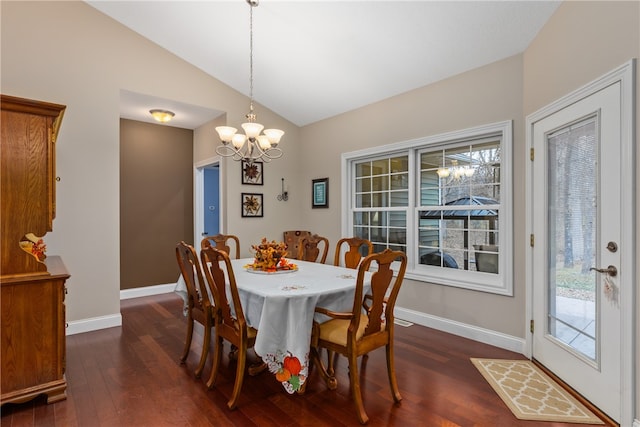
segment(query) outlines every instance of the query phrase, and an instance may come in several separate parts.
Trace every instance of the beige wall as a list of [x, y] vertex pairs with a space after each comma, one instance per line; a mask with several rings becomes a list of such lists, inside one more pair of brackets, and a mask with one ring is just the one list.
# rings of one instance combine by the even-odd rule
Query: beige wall
[[[428, 86], [303, 128], [301, 137], [306, 157], [314, 159], [303, 172], [303, 179], [310, 183], [313, 178], [329, 176], [331, 185], [329, 209], [311, 209], [310, 194], [302, 207], [310, 222], [317, 225], [315, 230], [335, 243], [341, 236], [340, 222], [342, 213], [340, 183], [341, 153], [391, 143], [513, 119], [514, 129], [514, 143], [513, 152], [514, 170], [524, 170], [524, 149], [522, 103], [522, 57], [517, 55]], [[401, 307], [465, 323], [518, 337], [524, 337], [524, 281], [514, 281], [514, 297], [501, 296], [428, 283], [405, 280], [397, 304]], [[516, 234], [514, 252], [516, 278], [524, 275], [524, 249], [517, 242], [522, 241], [524, 225], [524, 177], [516, 174], [514, 185], [514, 227]], [[334, 255], [331, 250], [329, 260]]]
[[[222, 160], [222, 175], [227, 231], [240, 235], [244, 254], [248, 254], [248, 245], [261, 237], [280, 238], [282, 230], [307, 227], [336, 241], [341, 234], [340, 153], [505, 120], [514, 120], [514, 278], [514, 297], [504, 297], [408, 280], [397, 303], [403, 307], [517, 337], [525, 337], [524, 263], [526, 250], [525, 207], [525, 162], [524, 117], [534, 111], [640, 54], [640, 14], [638, 2], [567, 2], [563, 4], [524, 53], [372, 105], [299, 129], [271, 112], [258, 108], [259, 121], [286, 130], [282, 145], [286, 157], [265, 166], [265, 217], [261, 219], [240, 219], [240, 191], [254, 191], [256, 187], [240, 185], [240, 164]], [[1, 93], [59, 103], [68, 105], [58, 142], [58, 210], [53, 232], [46, 237], [50, 253], [62, 255], [72, 275], [67, 300], [67, 317], [71, 321], [119, 313], [119, 186], [119, 90], [124, 89], [228, 112], [229, 125], [238, 125], [246, 112], [248, 99], [80, 2], [3, 2], [1, 6]], [[194, 131], [194, 161], [200, 162], [216, 158], [208, 134], [221, 118]], [[311, 179], [330, 177], [330, 209], [311, 209]], [[281, 177], [285, 177], [290, 193], [289, 202], [277, 202]], [[640, 408], [640, 391], [636, 394]]]
[[[528, 115], [557, 99], [577, 89], [634, 58], [640, 58], [640, 1], [616, 2], [611, 1], [597, 2], [580, 2], [570, 1], [561, 5], [524, 54], [524, 114]], [[640, 133], [640, 117], [637, 109], [640, 98], [640, 67], [636, 64], [636, 194], [636, 219], [640, 210], [640, 154], [637, 143], [637, 137]], [[636, 332], [636, 390], [636, 421], [640, 405], [640, 316], [637, 310], [640, 305], [640, 291], [636, 285], [636, 302], [635, 306]], [[640, 280], [637, 267], [640, 263], [640, 251], [637, 244], [640, 240], [640, 222], [636, 224], [636, 280]]]
[[[49, 254], [62, 256], [71, 276], [68, 282], [69, 293], [66, 298], [68, 322], [90, 319], [120, 316], [120, 290], [119, 115], [121, 89], [227, 112], [231, 126], [241, 122], [248, 107], [249, 99], [112, 20], [83, 2], [2, 2], [1, 6], [1, 57], [0, 90], [6, 94], [67, 105], [57, 144], [57, 171], [61, 179], [57, 187], [57, 214], [52, 231], [45, 236]], [[287, 132], [282, 146], [291, 146], [295, 155], [298, 130], [294, 125], [257, 105], [258, 118]], [[269, 178], [264, 190], [275, 200], [266, 208], [267, 215], [281, 214], [276, 223], [279, 229], [287, 216], [285, 208], [274, 206], [280, 171], [269, 171]], [[293, 182], [296, 165], [288, 166], [287, 161], [293, 163], [293, 158], [285, 159], [277, 165]], [[229, 172], [233, 179], [229, 186], [231, 192], [239, 188], [240, 171], [235, 163]], [[257, 222], [243, 231], [244, 238], [258, 239]], [[204, 157], [212, 156], [213, 143], [208, 153], [204, 147], [197, 147]], [[235, 217], [229, 225], [234, 228], [243, 225]], [[232, 211], [239, 218], [239, 195], [228, 195], [237, 198], [237, 209]], [[264, 226], [269, 220], [268, 216], [259, 222]]]
[[[558, 10], [524, 53], [381, 102], [304, 127], [301, 135], [306, 155], [316, 160], [304, 171], [302, 179], [307, 181], [320, 176], [335, 176], [329, 211], [312, 210], [304, 203], [305, 214], [315, 224], [322, 224], [322, 229], [317, 231], [335, 241], [340, 235], [341, 201], [339, 188], [340, 156], [342, 152], [382, 145], [503, 120], [514, 120], [514, 186], [514, 297], [506, 297], [406, 280], [398, 300], [398, 306], [518, 337], [524, 338], [526, 333], [525, 266], [529, 232], [525, 228], [525, 164], [527, 157], [525, 150], [524, 120], [527, 115], [632, 59], [640, 57], [640, 2], [584, 2], [570, 1], [562, 4]], [[640, 361], [637, 370], [640, 384]], [[636, 194], [636, 200], [640, 206], [640, 197]]]
[[121, 119], [120, 128], [120, 290], [175, 282], [180, 273], [173, 249], [178, 241], [193, 242], [193, 130]]

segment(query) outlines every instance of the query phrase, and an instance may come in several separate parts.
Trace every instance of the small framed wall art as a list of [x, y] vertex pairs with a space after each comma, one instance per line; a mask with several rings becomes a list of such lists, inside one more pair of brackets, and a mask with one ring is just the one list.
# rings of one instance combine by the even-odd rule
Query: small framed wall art
[[255, 185], [263, 185], [263, 163], [258, 161], [254, 161], [250, 163], [244, 160], [243, 159], [241, 168], [242, 176], [242, 184]]
[[263, 217], [263, 194], [257, 193], [241, 193], [241, 207], [242, 217]]
[[328, 190], [329, 192], [328, 183], [329, 178], [313, 179], [312, 182], [312, 208], [329, 208], [328, 199]]

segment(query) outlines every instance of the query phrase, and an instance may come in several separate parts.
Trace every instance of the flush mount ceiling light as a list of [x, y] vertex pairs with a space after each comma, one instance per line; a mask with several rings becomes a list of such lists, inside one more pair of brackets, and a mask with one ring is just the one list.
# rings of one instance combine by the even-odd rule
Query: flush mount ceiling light
[[156, 121], [163, 123], [169, 122], [175, 115], [172, 111], [160, 109], [153, 109], [149, 111], [150, 113]]
[[246, 0], [250, 7], [250, 106], [249, 111], [246, 115], [247, 122], [241, 125], [246, 134], [237, 133], [237, 128], [226, 126], [215, 127], [222, 142], [216, 149], [217, 154], [224, 157], [231, 157], [237, 161], [244, 160], [251, 164], [254, 161], [261, 160], [265, 162], [269, 162], [274, 159], [280, 158], [284, 154], [278, 146], [280, 140], [284, 133], [281, 129], [265, 129], [263, 134], [264, 125], [256, 123], [256, 114], [254, 113], [253, 98], [253, 8], [258, 6], [258, 0]]

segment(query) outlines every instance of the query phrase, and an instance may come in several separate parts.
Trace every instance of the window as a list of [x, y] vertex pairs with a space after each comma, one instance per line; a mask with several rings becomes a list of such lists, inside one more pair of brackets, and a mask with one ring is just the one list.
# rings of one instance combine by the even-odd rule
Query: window
[[511, 265], [512, 241], [511, 175], [510, 158], [512, 126], [510, 121], [476, 128], [343, 154], [343, 202], [348, 208], [343, 219], [343, 235], [353, 235], [371, 240], [376, 252], [388, 248], [405, 252], [409, 261], [407, 273], [408, 278], [508, 295], [512, 295]]
[[408, 155], [395, 156], [374, 160], [369, 160], [355, 163], [355, 207], [353, 213], [353, 235], [370, 240], [374, 245], [374, 251], [379, 252], [388, 247], [394, 250], [400, 250], [406, 253], [406, 214], [409, 203], [409, 188]]

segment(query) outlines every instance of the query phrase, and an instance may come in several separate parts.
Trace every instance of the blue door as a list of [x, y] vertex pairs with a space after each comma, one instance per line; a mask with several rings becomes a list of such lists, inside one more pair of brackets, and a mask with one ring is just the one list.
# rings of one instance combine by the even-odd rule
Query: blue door
[[219, 169], [217, 165], [216, 167], [204, 169], [204, 228], [203, 237], [209, 235], [210, 237], [219, 233]]

